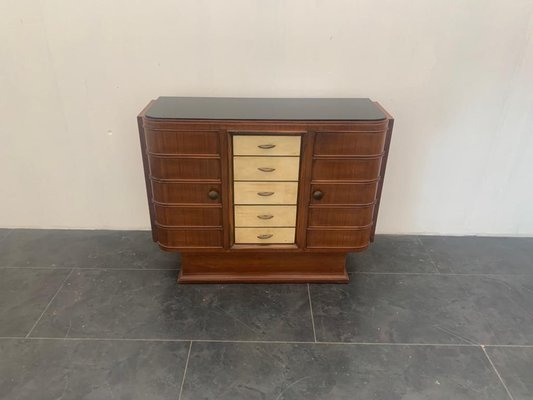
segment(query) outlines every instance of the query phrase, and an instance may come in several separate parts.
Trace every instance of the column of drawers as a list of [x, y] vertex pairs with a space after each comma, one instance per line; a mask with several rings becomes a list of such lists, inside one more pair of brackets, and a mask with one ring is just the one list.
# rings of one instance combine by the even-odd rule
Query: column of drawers
[[376, 201], [376, 194], [380, 178], [380, 170], [386, 136], [386, 127], [380, 126], [377, 130], [340, 132], [317, 132], [315, 137], [308, 218], [308, 223], [306, 239], [308, 248], [313, 248], [357, 250], [368, 246], [373, 224], [373, 214]]
[[220, 134], [216, 131], [177, 131], [145, 127], [145, 134], [151, 181], [157, 238], [161, 247], [169, 250], [181, 249], [223, 248], [223, 231], [221, 194], [223, 190], [221, 176]]
[[234, 224], [235, 228], [234, 237], [236, 244], [289, 244], [295, 242], [296, 213], [297, 208], [301, 137], [297, 136], [265, 135], [233, 135], [233, 164]]

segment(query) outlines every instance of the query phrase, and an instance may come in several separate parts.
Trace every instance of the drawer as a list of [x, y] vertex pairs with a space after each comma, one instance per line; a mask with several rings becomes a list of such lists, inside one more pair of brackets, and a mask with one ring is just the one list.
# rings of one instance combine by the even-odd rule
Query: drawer
[[235, 206], [234, 214], [236, 227], [260, 227], [267, 226], [290, 227], [294, 227], [296, 224], [296, 206], [278, 206], [260, 205], [258, 206]]
[[368, 246], [370, 239], [371, 228], [368, 228], [360, 230], [307, 230], [307, 248], [331, 248], [354, 249], [362, 248]]
[[234, 204], [285, 204], [289, 205], [297, 203], [298, 182], [234, 182]]
[[323, 132], [317, 133], [314, 148], [314, 153], [318, 155], [341, 155], [345, 156], [352, 155], [378, 155], [382, 153], [384, 149], [386, 134], [385, 130], [380, 132]]
[[234, 180], [269, 181], [297, 181], [299, 173], [299, 157], [234, 157], [233, 161], [234, 165]]
[[[353, 205], [360, 204], [367, 204], [375, 202], [378, 181], [366, 183], [334, 184], [325, 183], [323, 184], [311, 184], [311, 191], [310, 204], [349, 204]], [[315, 199], [312, 194], [317, 191], [322, 192], [323, 196], [320, 200]]]
[[157, 229], [158, 235], [157, 235], [159, 244], [164, 247], [169, 248], [219, 248], [223, 246], [223, 239], [222, 230], [216, 229], [170, 229], [159, 227]]
[[[216, 204], [221, 203], [221, 184], [201, 183], [185, 183], [163, 182], [152, 181], [153, 197], [155, 201], [162, 203], [176, 203], [199, 204]], [[212, 199], [209, 195], [210, 192], [214, 192], [218, 193], [218, 197]]]
[[235, 244], [289, 244], [295, 242], [295, 228], [277, 228], [256, 227], [252, 228], [235, 228]]
[[261, 135], [233, 135], [233, 155], [258, 155], [262, 156], [266, 155], [289, 156], [300, 156], [300, 148], [301, 136], [295, 136]]
[[350, 226], [355, 227], [360, 227], [370, 225], [372, 222], [374, 206], [370, 205], [368, 206], [349, 208], [326, 208], [324, 207], [310, 208], [308, 216], [308, 227], [346, 227]]
[[219, 134], [215, 131], [204, 131], [190, 132], [154, 130], [145, 129], [147, 149], [149, 152], [163, 154], [177, 154], [212, 155], [216, 155], [220, 154]]
[[220, 179], [220, 163], [219, 159], [213, 158], [214, 159], [190, 158], [179, 158], [159, 157], [149, 156], [151, 174], [154, 178], [163, 179], [188, 179], [192, 180], [197, 179]]
[[186, 207], [164, 206], [156, 204], [155, 207], [156, 222], [163, 225], [172, 226], [191, 226], [220, 227], [222, 226], [222, 209], [219, 207]]
[[362, 159], [349, 159], [345, 160], [341, 159], [315, 159], [313, 165], [312, 180], [374, 180], [378, 178], [380, 173], [381, 157], [376, 158]]

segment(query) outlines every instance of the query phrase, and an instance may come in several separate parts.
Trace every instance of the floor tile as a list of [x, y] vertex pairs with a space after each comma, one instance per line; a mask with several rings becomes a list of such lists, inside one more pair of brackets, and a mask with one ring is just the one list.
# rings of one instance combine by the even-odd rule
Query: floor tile
[[400, 275], [394, 274], [354, 274], [348, 285], [311, 285], [310, 290], [318, 341], [335, 342], [452, 343], [511, 344], [533, 344], [533, 275], [513, 275], [505, 276], [417, 274]]
[[189, 343], [165, 342], [41, 340], [0, 340], [0, 399], [33, 400], [47, 400], [52, 399], [71, 400], [124, 399], [138, 400], [177, 399], [181, 384], [189, 347]]
[[438, 269], [442, 272], [447, 273], [513, 274], [533, 274], [533, 238], [478, 237], [453, 237], [421, 236], [422, 242], [435, 261]]
[[48, 304], [70, 271], [67, 269], [24, 269], [0, 269], [0, 336], [6, 337], [15, 336], [25, 336], [37, 320]]
[[179, 254], [161, 251], [151, 238], [151, 233], [146, 231], [105, 231], [83, 230], [15, 230], [0, 243], [0, 266], [41, 267], [55, 266], [60, 267], [82, 267], [129, 268], [149, 269], [153, 268], [174, 269], [179, 267]]
[[290, 400], [334, 399], [339, 400], [370, 399], [485, 400], [501, 400], [506, 398], [506, 394], [499, 380], [479, 347], [383, 346], [300, 344], [205, 343], [204, 343], [194, 342], [192, 348], [181, 400], [215, 399], [226, 400]]
[[0, 229], [0, 242], [11, 234], [13, 230], [11, 229], [6, 229], [2, 228], [4, 229]]
[[435, 267], [433, 261], [417, 236], [385, 235], [377, 235], [374, 242], [370, 244], [369, 248], [361, 252], [348, 254], [347, 263], [347, 268], [348, 272], [427, 272], [429, 273], [438, 272]]
[[533, 348], [515, 347], [513, 348], [486, 348], [487, 353], [496, 367], [512, 396], [514, 400], [529, 400], [533, 399]]
[[307, 289], [306, 285], [177, 285], [175, 271], [80, 270], [73, 273], [35, 329], [32, 336], [41, 337], [80, 337], [218, 339], [242, 340], [251, 339], [286, 340], [313, 340], [313, 335]]

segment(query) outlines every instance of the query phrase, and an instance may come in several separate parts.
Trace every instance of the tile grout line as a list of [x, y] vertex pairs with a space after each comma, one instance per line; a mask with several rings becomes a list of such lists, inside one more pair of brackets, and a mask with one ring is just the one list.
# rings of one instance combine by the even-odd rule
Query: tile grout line
[[350, 275], [355, 275], [359, 274], [364, 275], [414, 275], [437, 276], [465, 276], [484, 277], [488, 277], [492, 276], [496, 277], [507, 276], [529, 276], [533, 274], [531, 273], [493, 273], [461, 273], [423, 272], [386, 272], [364, 271], [351, 271], [347, 273]]
[[25, 337], [26, 338], [28, 338], [42, 318], [56, 297], [64, 286], [67, 281], [73, 272], [75, 268], [72, 268], [63, 281], [57, 290], [44, 309]]
[[[430, 272], [394, 272], [358, 271], [346, 271], [350, 275], [355, 275], [359, 274], [364, 275], [417, 275], [440, 276], [468, 276], [481, 277], [492, 276], [496, 277], [507, 276], [526, 276], [533, 275], [533, 273], [484, 273], [480, 273]], [[30, 270], [63, 270], [76, 269], [80, 271], [90, 271], [94, 270], [105, 271], [168, 271], [176, 272], [180, 271], [180, 268], [132, 268], [110, 267], [62, 267], [58, 266], [42, 267], [34, 267], [0, 266], [0, 270], [5, 269]]]
[[[404, 346], [450, 347], [479, 347], [479, 344], [459, 343], [404, 343], [382, 342], [353, 342], [303, 341], [295, 341], [241, 340], [207, 339], [172, 339], [150, 338], [105, 338], [89, 337], [85, 338], [67, 337], [24, 337], [0, 337], [0, 340], [38, 340], [93, 341], [121, 341], [130, 342], [134, 341], [145, 342], [172, 342], [170, 343], [183, 342], [215, 343], [270, 344], [297, 344], [320, 345], [333, 345], [356, 346]], [[533, 345], [516, 346], [519, 347], [532, 348]], [[498, 347], [496, 344], [490, 347]]]
[[510, 399], [510, 400], [514, 400], [514, 399], [503, 379], [500, 374], [487, 352], [484, 345], [481, 345], [481, 348], [486, 357], [493, 369], [500, 381], [508, 395]]
[[311, 298], [310, 289], [310, 285], [311, 284], [307, 283], [308, 301], [309, 299], [310, 312], [312, 325], [314, 341], [316, 343], [317, 341], [315, 325], [313, 311], [312, 303]]
[[434, 269], [436, 274], [441, 274], [441, 272], [438, 267], [437, 264], [436, 260], [433, 257], [428, 249], [427, 249], [419, 235], [417, 235], [416, 238], [418, 242], [422, 248], [429, 258], [430, 261]]
[[181, 400], [183, 388], [184, 386], [189, 360], [193, 342], [191, 339], [189, 346], [186, 362], [185, 366], [182, 380], [179, 393], [178, 398], [177, 400]]
[[34, 269], [41, 270], [59, 270], [63, 269], [66, 270], [70, 269], [89, 270], [98, 270], [137, 271], [179, 271], [181, 268], [139, 268], [117, 267], [82, 267], [76, 266], [72, 267], [52, 266], [44, 266], [46, 267], [38, 266], [0, 266], [0, 269], [9, 269], [30, 270]]

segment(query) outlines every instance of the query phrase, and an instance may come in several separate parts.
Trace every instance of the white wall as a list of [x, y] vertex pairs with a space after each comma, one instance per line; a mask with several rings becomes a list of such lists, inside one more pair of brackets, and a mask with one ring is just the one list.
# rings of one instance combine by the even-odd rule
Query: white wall
[[160, 95], [278, 97], [369, 97], [380, 102], [397, 118], [378, 229], [382, 233], [533, 234], [533, 0], [187, 0], [90, 0], [1, 0], [0, 5], [0, 200], [0, 227], [38, 227], [148, 229], [148, 217], [135, 116], [147, 102]]

